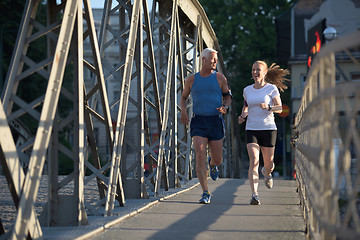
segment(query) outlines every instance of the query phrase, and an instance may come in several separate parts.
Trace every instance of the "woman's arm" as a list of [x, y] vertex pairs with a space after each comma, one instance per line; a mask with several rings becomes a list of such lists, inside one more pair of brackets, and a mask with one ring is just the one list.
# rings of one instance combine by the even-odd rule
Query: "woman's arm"
[[248, 106], [246, 100], [244, 100], [244, 105], [242, 109], [242, 113], [238, 116], [238, 123], [241, 124], [245, 121], [248, 114]]
[[282, 111], [282, 104], [280, 96], [278, 96], [274, 98], [273, 101], [273, 105], [270, 105], [270, 107], [271, 109], [269, 110], [275, 113], [281, 113]]
[[259, 105], [263, 110], [267, 110], [276, 113], [281, 113], [282, 111], [282, 104], [280, 96], [276, 96], [273, 100], [272, 103], [268, 104], [264, 103], [260, 103]]

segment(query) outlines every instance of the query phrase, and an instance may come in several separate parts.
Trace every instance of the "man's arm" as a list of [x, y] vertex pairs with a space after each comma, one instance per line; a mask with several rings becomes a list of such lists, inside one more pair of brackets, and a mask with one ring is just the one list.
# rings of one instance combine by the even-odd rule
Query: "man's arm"
[[181, 115], [181, 122], [186, 125], [188, 125], [189, 119], [187, 111], [187, 103], [186, 103], [191, 91], [191, 87], [193, 83], [194, 79], [194, 75], [190, 75], [185, 81], [185, 82], [182, 94], [181, 95], [180, 101]]
[[[217, 77], [219, 81], [219, 84], [221, 88], [223, 96], [223, 105], [226, 110], [225, 114], [227, 112], [229, 107], [230, 107], [232, 100], [232, 95], [230, 90], [228, 86], [228, 83], [226, 78], [223, 74], [219, 73], [217, 73]], [[221, 111], [222, 109], [218, 110]]]

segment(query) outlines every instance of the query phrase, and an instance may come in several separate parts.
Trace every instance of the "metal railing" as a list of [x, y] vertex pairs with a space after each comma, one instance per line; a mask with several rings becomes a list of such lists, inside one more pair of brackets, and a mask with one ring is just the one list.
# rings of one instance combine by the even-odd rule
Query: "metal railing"
[[317, 55], [309, 72], [303, 94], [300, 107], [295, 119], [293, 136], [295, 149], [295, 161], [296, 177], [304, 216], [307, 226], [307, 236], [311, 239], [360, 239], [360, 96], [360, 81], [355, 80], [349, 81], [336, 82], [336, 75], [340, 68], [352, 68], [351, 72], [360, 72], [359, 54], [360, 44], [360, 33], [357, 32], [327, 44]]

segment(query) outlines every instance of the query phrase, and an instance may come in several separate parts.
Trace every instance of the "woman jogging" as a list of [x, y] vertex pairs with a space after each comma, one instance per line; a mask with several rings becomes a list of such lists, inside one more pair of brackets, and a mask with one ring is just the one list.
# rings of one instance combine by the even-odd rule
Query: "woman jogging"
[[283, 91], [288, 88], [285, 84], [286, 79], [285, 76], [289, 74], [289, 70], [279, 68], [279, 66], [273, 63], [269, 69], [265, 61], [256, 61], [252, 67], [252, 77], [255, 83], [246, 87], [243, 89], [244, 104], [241, 115], [238, 118], [239, 125], [246, 120], [246, 133], [247, 149], [249, 157], [249, 170], [248, 174], [252, 196], [250, 202], [251, 205], [260, 205], [258, 192], [259, 172], [258, 174], [260, 150], [263, 154], [264, 166], [261, 171], [265, 178], [265, 184], [267, 188], [271, 189], [273, 185], [272, 173], [275, 167], [274, 162], [274, 154], [277, 132], [277, 128], [275, 122], [274, 113], [282, 113], [282, 104], [279, 91]]

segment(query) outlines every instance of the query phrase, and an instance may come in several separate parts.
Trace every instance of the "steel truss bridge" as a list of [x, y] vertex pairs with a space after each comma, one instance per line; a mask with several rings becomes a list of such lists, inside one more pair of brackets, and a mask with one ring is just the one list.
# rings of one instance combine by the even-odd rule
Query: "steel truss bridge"
[[[180, 110], [178, 100], [186, 76], [197, 72], [200, 67], [199, 55], [203, 48], [211, 47], [219, 51], [219, 71], [224, 73], [224, 65], [216, 36], [200, 4], [195, 0], [129, 0], [105, 1], [100, 30], [96, 32], [93, 14], [89, 0], [47, 1], [47, 21], [44, 25], [38, 18], [40, 0], [27, 0], [0, 104], [1, 163], [13, 202], [17, 210], [15, 224], [8, 230], [1, 224], [1, 233], [11, 239], [42, 238], [42, 226], [61, 226], [65, 222], [74, 225], [86, 225], [88, 214], [98, 214], [100, 208], [104, 217], [110, 216], [116, 206], [126, 206], [126, 198], [146, 198], [159, 193], [160, 189], [167, 190], [181, 186], [181, 182], [192, 178], [194, 155], [188, 129], [178, 122]], [[239, 175], [239, 168], [236, 133], [232, 119], [236, 119], [232, 111], [225, 116], [227, 134], [224, 143], [224, 163], [220, 173], [225, 177], [235, 177]], [[121, 85], [115, 119], [112, 118], [106, 85], [109, 78], [116, 79]], [[45, 171], [47, 178], [47, 201], [42, 213], [45, 217], [41, 224], [35, 206], [41, 179]], [[106, 133], [108, 159], [101, 159], [94, 124], [100, 124]], [[73, 160], [73, 171], [65, 176], [59, 176], [59, 162], [64, 155]], [[43, 41], [48, 55], [42, 59], [33, 59], [33, 45], [39, 41]], [[115, 63], [108, 62], [105, 57], [108, 51], [113, 51], [115, 43], [120, 61]], [[84, 58], [84, 42], [91, 45], [91, 60]], [[91, 181], [96, 181], [93, 194], [89, 197], [84, 190]], [[91, 72], [94, 77], [90, 83], [84, 83], [84, 69]], [[38, 86], [38, 92], [25, 94], [29, 85]], [[149, 163], [149, 175], [144, 175], [144, 162], [145, 156]], [[111, 24], [110, 15], [118, 18], [118, 30]], [[160, 136], [154, 140], [150, 131], [156, 131]], [[135, 140], [126, 136], [131, 132], [136, 136]], [[71, 146], [64, 143], [63, 138], [71, 140]], [[66, 187], [71, 189], [70, 194], [63, 193]], [[155, 113], [155, 117], [149, 117], [149, 110]], [[128, 116], [132, 108], [132, 117]], [[189, 109], [191, 115], [191, 103]]]

